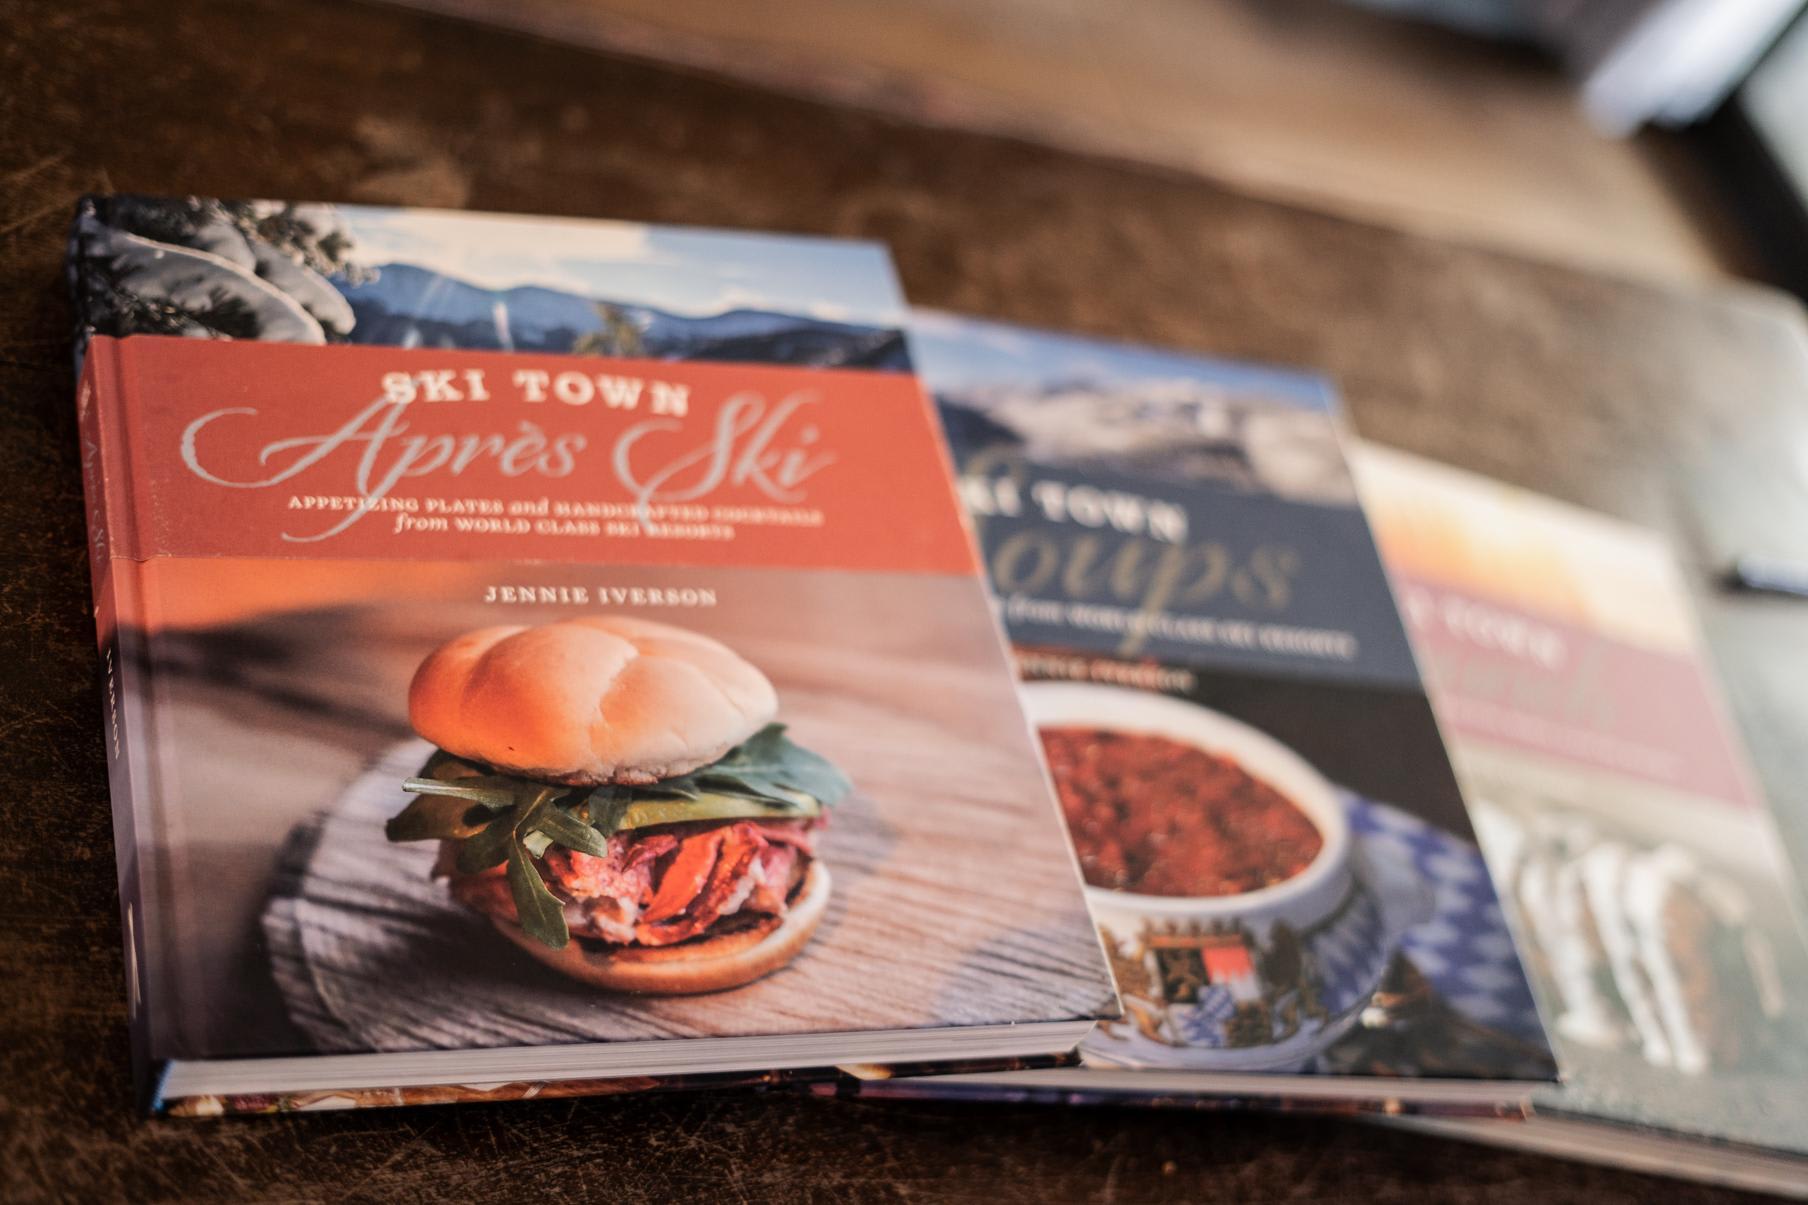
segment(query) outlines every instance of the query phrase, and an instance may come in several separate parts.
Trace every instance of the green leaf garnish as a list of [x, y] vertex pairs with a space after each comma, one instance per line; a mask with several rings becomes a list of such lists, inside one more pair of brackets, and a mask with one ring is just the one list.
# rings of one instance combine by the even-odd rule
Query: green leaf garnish
[[[466, 781], [450, 782], [424, 777], [405, 779], [403, 786], [406, 791], [417, 794], [451, 798], [483, 805], [494, 811], [502, 810], [515, 806], [518, 792], [513, 785], [478, 785], [482, 780], [474, 778]], [[507, 781], [496, 779], [499, 784]]]
[[549, 947], [562, 948], [569, 942], [569, 932], [563, 916], [563, 904], [548, 888], [523, 845], [518, 841], [511, 841], [508, 847], [506, 876], [521, 926], [530, 935]]
[[782, 804], [790, 802], [791, 793], [802, 793], [825, 805], [832, 805], [852, 790], [850, 781], [826, 759], [790, 741], [785, 734], [785, 724], [770, 724], [715, 762], [683, 776], [657, 783], [657, 794], [680, 794], [689, 799], [711, 792], [740, 794], [752, 798], [772, 799]]
[[501, 864], [505, 861], [514, 833], [510, 816], [506, 815], [493, 821], [481, 831], [459, 843], [456, 856], [456, 869], [463, 874], [477, 874]]
[[593, 789], [584, 798], [579, 807], [590, 824], [606, 837], [623, 828], [623, 818], [636, 799], [636, 789], [618, 785], [605, 785]]
[[552, 807], [543, 811], [535, 828], [535, 835], [543, 834], [560, 846], [598, 857], [606, 857], [608, 853], [608, 838], [590, 824], [578, 819], [562, 808]]
[[462, 839], [470, 837], [482, 830], [493, 818], [495, 813], [487, 807], [470, 799], [437, 794], [416, 796], [404, 810], [386, 823], [385, 832], [389, 840], [397, 842], [434, 839]]

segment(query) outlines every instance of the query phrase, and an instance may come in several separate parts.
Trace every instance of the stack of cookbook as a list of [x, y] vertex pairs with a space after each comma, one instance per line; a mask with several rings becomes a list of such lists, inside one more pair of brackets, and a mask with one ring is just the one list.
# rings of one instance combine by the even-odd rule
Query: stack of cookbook
[[113, 196], [81, 202], [68, 261], [79, 317], [81, 426], [134, 1042], [147, 1107], [180, 1115], [801, 1082], [840, 1092], [1307, 1105], [1490, 1119], [1481, 1136], [1556, 1145], [1578, 1118], [1607, 1118], [1628, 1144], [1657, 1131], [1697, 1134], [1709, 1174], [1742, 1175], [1800, 1144], [1804, 951], [1766, 815], [1714, 701], [1675, 572], [1648, 539], [1380, 451], [1361, 462], [1395, 579], [1370, 536], [1330, 388], [1316, 378], [906, 309], [883, 247], [835, 240], [327, 204]]

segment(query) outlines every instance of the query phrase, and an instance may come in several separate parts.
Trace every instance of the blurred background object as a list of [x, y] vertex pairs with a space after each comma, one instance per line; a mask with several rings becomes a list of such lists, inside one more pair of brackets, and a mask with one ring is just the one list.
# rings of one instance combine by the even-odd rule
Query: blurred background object
[[1530, 39], [1534, 29], [1526, 11], [1529, 0], [1350, 0], [1355, 3], [1381, 11], [1433, 20], [1476, 33], [1520, 39]]
[[1715, 111], [1804, 0], [1131, 0], [1109, 5], [1071, 0], [396, 0], [392, 1], [927, 122], [1019, 137], [1181, 169], [1257, 194], [1351, 217], [1643, 279], [1694, 283], [1743, 276], [1803, 287], [1769, 243], [1754, 241], [1743, 185], [1729, 195], [1714, 147], [1668, 129]]
[[1772, 54], [1753, 72], [1740, 95], [1740, 104], [1748, 119], [1769, 138], [1781, 164], [1803, 191], [1808, 194], [1808, 19], [1797, 24], [1777, 45]]
[[1709, 115], [1733, 90], [1783, 28], [1802, 8], [1801, 0], [1523, 0], [1535, 27], [1563, 57], [1580, 81], [1584, 105], [1593, 118], [1610, 132], [1627, 133], [1650, 121], [1674, 125], [1689, 124]]
[[1773, 279], [1808, 299], [1808, 14], [1804, 14], [1778, 41], [1706, 127], [1733, 195], [1742, 200], [1742, 212], [1753, 236], [1764, 248]]

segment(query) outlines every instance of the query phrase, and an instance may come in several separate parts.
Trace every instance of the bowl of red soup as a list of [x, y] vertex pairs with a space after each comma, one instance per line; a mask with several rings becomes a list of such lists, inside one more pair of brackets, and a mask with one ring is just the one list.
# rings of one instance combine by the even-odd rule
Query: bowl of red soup
[[1086, 1046], [1089, 1058], [1123, 1064], [1251, 1070], [1302, 1066], [1352, 1025], [1380, 982], [1394, 939], [1380, 903], [1358, 874], [1344, 802], [1338, 790], [1296, 752], [1250, 725], [1182, 699], [1125, 688], [1073, 683], [1031, 683], [1024, 688], [1085, 882], [1089, 905], [1112, 962], [1127, 1017], [1103, 1027]]

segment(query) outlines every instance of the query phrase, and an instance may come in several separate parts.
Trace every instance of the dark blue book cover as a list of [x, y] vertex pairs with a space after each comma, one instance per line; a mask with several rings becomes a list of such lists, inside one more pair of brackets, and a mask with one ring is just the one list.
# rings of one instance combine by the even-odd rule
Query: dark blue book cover
[[1086, 1069], [1050, 1072], [1043, 1083], [1161, 1093], [1218, 1089], [1232, 1073], [1516, 1081], [1552, 1079], [1556, 1068], [1346, 461], [1335, 394], [1311, 376], [918, 311], [912, 316], [912, 356], [938, 404], [1001, 617], [1015, 648], [1028, 713], [1039, 728], [1126, 1010], [1124, 1021], [1103, 1023], [1084, 1047]]

